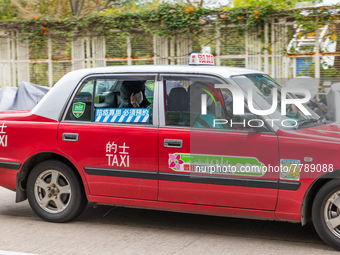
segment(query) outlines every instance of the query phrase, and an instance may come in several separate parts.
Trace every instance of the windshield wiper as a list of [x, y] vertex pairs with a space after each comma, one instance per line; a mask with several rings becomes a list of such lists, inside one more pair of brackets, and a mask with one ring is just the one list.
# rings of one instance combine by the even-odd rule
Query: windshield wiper
[[316, 123], [320, 123], [324, 121], [324, 117], [321, 117], [317, 119], [309, 119], [301, 120], [297, 121], [297, 124], [296, 129], [297, 129], [301, 126], [305, 125], [306, 124]]

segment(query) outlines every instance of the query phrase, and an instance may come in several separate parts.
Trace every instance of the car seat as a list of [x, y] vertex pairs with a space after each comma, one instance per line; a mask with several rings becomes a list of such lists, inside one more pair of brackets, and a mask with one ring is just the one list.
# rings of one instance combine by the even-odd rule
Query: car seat
[[189, 126], [190, 122], [190, 114], [189, 99], [187, 91], [182, 87], [176, 87], [171, 90], [167, 100], [167, 108], [166, 113], [167, 125], [185, 126]]
[[186, 92], [185, 88], [179, 87], [174, 87], [170, 92], [168, 99], [168, 106], [167, 110], [170, 111], [188, 111], [189, 109], [189, 99], [187, 91]]
[[114, 91], [110, 91], [105, 97], [104, 102], [102, 103], [95, 103], [95, 108], [118, 108], [117, 96], [115, 92]]

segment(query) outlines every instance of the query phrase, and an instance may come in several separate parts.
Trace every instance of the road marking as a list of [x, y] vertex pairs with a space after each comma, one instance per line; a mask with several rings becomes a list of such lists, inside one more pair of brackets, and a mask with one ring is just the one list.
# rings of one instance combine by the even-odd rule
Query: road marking
[[0, 250], [0, 255], [35, 255], [37, 254], [26, 253], [14, 252], [8, 251], [4, 251]]

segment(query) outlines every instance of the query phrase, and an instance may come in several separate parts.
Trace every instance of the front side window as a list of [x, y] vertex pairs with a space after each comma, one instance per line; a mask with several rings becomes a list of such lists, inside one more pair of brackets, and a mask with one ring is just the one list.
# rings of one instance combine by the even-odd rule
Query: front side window
[[[146, 124], [152, 124], [154, 88], [154, 76], [138, 76], [134, 77], [128, 76], [124, 76], [120, 77], [101, 77], [95, 78], [90, 81], [86, 82], [82, 85], [74, 98], [67, 114], [66, 120], [79, 121], [90, 121], [106, 123], [123, 123]], [[86, 95], [88, 98], [86, 102], [83, 98]]]
[[171, 75], [163, 77], [164, 83], [165, 115], [166, 126], [177, 126], [201, 128], [207, 128], [226, 129], [230, 128], [229, 124], [224, 123], [222, 124], [216, 121], [218, 119], [230, 119], [232, 115], [232, 95], [228, 89], [223, 88], [219, 88], [218, 84], [225, 84], [225, 82], [217, 78], [202, 76], [169, 76]]
[[[320, 121], [320, 117], [305, 104], [303, 105], [311, 115], [306, 115], [298, 108], [292, 104], [287, 104], [286, 109], [286, 114], [282, 116], [281, 101], [281, 85], [274, 80], [266, 74], [248, 74], [246, 75], [233, 76], [232, 78], [240, 87], [246, 94], [251, 90], [253, 95], [253, 104], [257, 106], [256, 108], [260, 110], [265, 110], [270, 109], [273, 103], [273, 88], [277, 88], [278, 96], [277, 107], [275, 111], [269, 117], [272, 119], [277, 120], [276, 123], [282, 123], [283, 120], [286, 126], [280, 125], [281, 128], [294, 127], [299, 127]], [[289, 93], [287, 95], [287, 99], [292, 99], [297, 97], [293, 94]]]

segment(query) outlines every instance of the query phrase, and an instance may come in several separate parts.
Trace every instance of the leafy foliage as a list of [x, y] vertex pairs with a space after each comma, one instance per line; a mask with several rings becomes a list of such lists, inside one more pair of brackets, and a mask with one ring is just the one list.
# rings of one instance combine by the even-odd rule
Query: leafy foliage
[[[41, 15], [26, 19], [21, 19], [14, 22], [4, 22], [0, 24], [4, 28], [15, 28], [30, 38], [36, 40], [51, 33], [62, 36], [79, 35], [88, 35], [88, 33], [99, 35], [106, 35], [110, 33], [110, 30], [118, 29], [126, 33], [136, 30], [141, 29], [150, 34], [156, 34], [160, 36], [168, 36], [175, 35], [179, 33], [186, 34], [201, 34], [207, 27], [214, 29], [216, 25], [234, 24], [238, 33], [241, 34], [245, 31], [271, 22], [272, 19], [284, 16], [289, 17], [293, 16], [299, 25], [303, 28], [306, 33], [313, 31], [318, 27], [338, 18], [334, 11], [340, 6], [315, 8], [305, 11], [288, 9], [296, 0], [286, 1], [285, 4], [277, 0], [259, 0], [261, 1], [250, 0], [245, 4], [241, 4], [242, 0], [238, 1], [240, 6], [232, 7], [221, 7], [213, 9], [204, 8], [199, 6], [195, 7], [185, 3], [174, 3], [166, 2], [160, 5], [156, 2], [146, 2], [145, 6], [135, 2], [121, 7], [115, 7], [99, 12], [91, 13], [77, 17], [73, 16], [69, 10], [65, 10], [58, 8], [58, 4], [65, 0], [37, 0], [34, 4]], [[51, 8], [58, 9], [61, 14], [56, 16], [51, 15]], [[97, 0], [87, 0], [87, 3], [100, 4]], [[7, 2], [11, 0], [0, 0], [0, 3]], [[51, 6], [46, 6], [45, 2], [49, 2]], [[255, 5], [248, 5], [253, 1]]]
[[113, 9], [109, 11], [96, 14], [83, 15], [78, 18], [71, 16], [67, 16], [63, 19], [57, 18], [52, 19], [47, 16], [37, 17], [21, 20], [16, 23], [18, 29], [23, 33], [28, 34], [32, 37], [37, 37], [47, 35], [48, 33], [55, 32], [67, 34], [85, 34], [89, 31], [98, 35], [110, 33], [110, 29], [119, 29], [125, 32], [137, 29], [144, 29], [146, 32], [163, 36], [171, 35], [177, 33], [186, 33], [184, 34], [199, 32], [202, 27], [203, 23], [207, 23], [208, 17], [207, 16], [212, 10], [201, 8], [194, 8], [186, 5], [172, 4], [165, 3], [154, 8], [143, 8], [136, 11], [130, 8], [124, 11], [120, 9]]
[[339, 18], [334, 11], [334, 10], [339, 8], [340, 5], [335, 5], [332, 7], [321, 7], [309, 10], [307, 10], [303, 12], [299, 11], [295, 11], [293, 14], [297, 23], [298, 24], [299, 24], [301, 28], [303, 28], [302, 34], [314, 33], [317, 28], [325, 25], [332, 21], [338, 20]]
[[0, 20], [13, 19], [17, 18], [19, 14], [19, 10], [18, 7], [17, 7], [11, 3], [11, 0], [0, 0]]
[[223, 13], [219, 15], [224, 21], [225, 24], [231, 23], [237, 25], [238, 33], [244, 33], [242, 32], [249, 29], [249, 28], [264, 24], [265, 22], [269, 23], [271, 19], [274, 14], [278, 14], [279, 10], [272, 5], [264, 5], [256, 8], [247, 6], [243, 6], [230, 9]]
[[69, 0], [36, 0], [29, 9], [33, 10], [36, 15], [40, 15], [46, 17], [52, 17], [52, 15], [57, 18], [66, 16], [71, 14], [71, 10], [69, 6]]
[[241, 7], [250, 6], [254, 8], [258, 8], [262, 6], [266, 6], [271, 5], [277, 8], [292, 8], [294, 7], [296, 3], [301, 2], [301, 0], [284, 0], [286, 1], [278, 0], [233, 0], [234, 6], [237, 7]]

